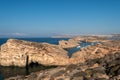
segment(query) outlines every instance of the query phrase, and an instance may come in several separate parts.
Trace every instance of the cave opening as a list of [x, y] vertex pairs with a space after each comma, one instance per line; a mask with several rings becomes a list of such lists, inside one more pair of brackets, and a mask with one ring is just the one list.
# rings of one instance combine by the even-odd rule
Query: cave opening
[[38, 62], [32, 62], [29, 64], [29, 68], [30, 66], [31, 68], [41, 66]]

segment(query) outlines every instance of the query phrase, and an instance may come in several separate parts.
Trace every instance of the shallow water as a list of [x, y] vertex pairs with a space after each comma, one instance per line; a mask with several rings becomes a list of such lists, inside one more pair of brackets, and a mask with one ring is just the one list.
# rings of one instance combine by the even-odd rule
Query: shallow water
[[20, 67], [12, 66], [6, 67], [0, 66], [0, 80], [4, 79], [5, 78], [12, 77], [10, 76], [14, 77], [12, 76], [23, 75], [27, 75], [33, 72], [36, 72], [42, 70], [53, 68], [57, 67], [55, 66], [46, 66], [40, 65], [37, 63], [31, 63], [29, 66], [25, 67]]

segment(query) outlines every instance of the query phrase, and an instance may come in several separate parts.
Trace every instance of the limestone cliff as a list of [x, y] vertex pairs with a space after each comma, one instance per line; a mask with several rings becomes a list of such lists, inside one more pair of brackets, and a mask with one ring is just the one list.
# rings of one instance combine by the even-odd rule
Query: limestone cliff
[[68, 64], [68, 59], [67, 52], [63, 49], [56, 45], [45, 43], [39, 43], [26, 41], [14, 39], [9, 39], [7, 42], [0, 47], [0, 65], [7, 66], [13, 65], [16, 66], [24, 66], [28, 63], [29, 64], [32, 62], [38, 62], [39, 64], [48, 65], [64, 65]]

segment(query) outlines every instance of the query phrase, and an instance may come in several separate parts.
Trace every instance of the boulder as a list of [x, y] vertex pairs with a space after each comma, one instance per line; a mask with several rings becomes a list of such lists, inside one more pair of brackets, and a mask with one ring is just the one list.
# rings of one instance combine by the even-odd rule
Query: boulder
[[45, 43], [39, 43], [27, 41], [14, 39], [9, 39], [5, 44], [1, 45], [0, 50], [0, 65], [7, 66], [12, 66], [10, 65], [19, 66], [27, 66], [25, 65], [29, 64], [33, 62], [36, 62], [43, 65], [64, 65], [68, 64], [68, 55], [67, 51], [66, 51], [58, 46], [56, 45]]

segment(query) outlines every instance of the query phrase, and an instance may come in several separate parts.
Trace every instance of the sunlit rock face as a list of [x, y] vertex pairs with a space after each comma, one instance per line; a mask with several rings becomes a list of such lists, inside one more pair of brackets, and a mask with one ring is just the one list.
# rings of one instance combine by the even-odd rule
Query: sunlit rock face
[[75, 37], [74, 40], [79, 41], [77, 40], [81, 41], [92, 42], [109, 42], [110, 40], [109, 39], [110, 37], [109, 36], [107, 37], [95, 36], [88, 36], [84, 37], [86, 36], [82, 36], [80, 37]]
[[67, 65], [65, 66], [60, 66], [56, 68], [38, 71], [39, 72], [34, 72], [29, 75], [25, 76], [21, 75], [22, 76], [11, 77], [5, 80], [17, 79], [28, 80], [30, 79], [35, 80], [62, 80], [60, 79], [65, 80], [99, 80], [97, 79], [104, 80], [119, 80], [120, 78], [120, 40], [110, 41], [103, 42], [103, 41], [98, 43], [98, 44], [93, 45], [82, 48], [78, 51], [73, 54], [71, 58], [68, 58], [67, 53], [67, 52], [63, 50], [60, 46], [48, 44], [46, 43], [38, 43], [25, 41], [19, 40], [10, 39], [5, 44], [1, 46], [0, 57], [1, 61], [0, 63], [3, 65], [15, 65], [24, 66], [26, 62], [26, 61], [28, 57], [28, 63], [35, 62], [46, 65]]
[[70, 39], [67, 41], [63, 40], [59, 41], [59, 46], [63, 48], [71, 48], [76, 47], [80, 45], [80, 41], [72, 39]]
[[88, 60], [84, 63], [74, 64], [69, 65], [55, 68], [51, 69], [43, 70], [31, 73], [31, 74], [26, 76], [20, 75], [22, 76], [11, 77], [7, 79], [4, 80], [120, 80], [120, 52], [117, 52], [113, 54], [108, 54], [104, 57], [90, 60]]
[[81, 63], [82, 61], [82, 63], [86, 61], [87, 60], [92, 59], [101, 58], [107, 55], [108, 54], [113, 54], [119, 51], [120, 51], [120, 45], [119, 41], [108, 41], [110, 42], [100, 43], [99, 43], [93, 46], [88, 46], [84, 48], [83, 48], [79, 51], [74, 53], [70, 59], [70, 62], [74, 64]]
[[19, 66], [24, 66], [28, 63], [29, 64], [32, 62], [38, 62], [39, 64], [48, 65], [64, 65], [68, 64], [68, 59], [67, 52], [63, 49], [56, 45], [54, 45], [46, 43], [39, 43], [26, 41], [14, 39], [9, 39], [7, 42], [0, 47], [0, 65], [7, 66], [12, 66], [10, 65]]

